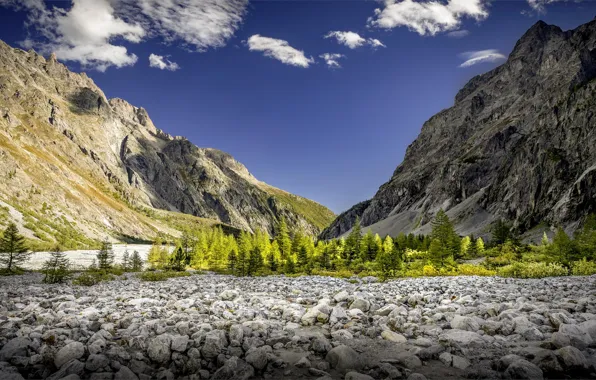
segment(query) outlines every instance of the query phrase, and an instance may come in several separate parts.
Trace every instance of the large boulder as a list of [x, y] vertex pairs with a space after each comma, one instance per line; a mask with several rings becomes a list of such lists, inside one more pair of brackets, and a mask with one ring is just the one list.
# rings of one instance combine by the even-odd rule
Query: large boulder
[[515, 361], [509, 365], [505, 372], [505, 378], [514, 380], [512, 379], [543, 380], [543, 373], [541, 369], [534, 364], [523, 359]]
[[22, 337], [18, 337], [10, 340], [4, 345], [0, 351], [0, 361], [10, 361], [11, 358], [18, 356], [27, 356], [27, 352], [28, 348], [31, 344], [31, 340]]
[[479, 323], [471, 317], [456, 315], [450, 322], [452, 329], [456, 329], [468, 331], [477, 332], [480, 328]]
[[587, 361], [585, 357], [581, 351], [576, 348], [572, 346], [566, 346], [556, 351], [557, 356], [567, 371], [571, 372], [580, 371], [586, 369], [588, 365]]
[[351, 348], [345, 345], [339, 345], [328, 352], [326, 356], [326, 361], [330, 363], [331, 367], [334, 368], [340, 372], [344, 372], [351, 369], [354, 370], [358, 370], [362, 368], [363, 364], [359, 354]]
[[63, 347], [59, 350], [54, 358], [54, 363], [57, 368], [61, 368], [65, 364], [74, 359], [79, 359], [84, 356], [85, 352], [85, 346], [80, 342], [71, 342]]
[[242, 360], [236, 357], [230, 357], [220, 369], [215, 372], [211, 378], [211, 380], [247, 380], [254, 375], [254, 368]]
[[171, 345], [172, 339], [169, 334], [162, 334], [152, 339], [149, 344], [147, 348], [147, 354], [151, 360], [158, 363], [163, 364], [167, 363], [170, 359], [171, 355]]

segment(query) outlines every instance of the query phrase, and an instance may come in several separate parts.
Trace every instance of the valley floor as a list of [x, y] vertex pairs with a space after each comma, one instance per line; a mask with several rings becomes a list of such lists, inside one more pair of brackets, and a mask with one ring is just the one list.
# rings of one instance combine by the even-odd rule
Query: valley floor
[[[73, 266], [75, 268], [88, 268], [96, 258], [98, 250], [76, 250], [72, 251], [64, 251], [65, 255]], [[131, 255], [135, 251], [139, 252], [141, 257], [145, 262], [147, 259], [148, 253], [152, 246], [148, 244], [113, 244], [112, 249], [116, 263], [121, 263], [125, 250]], [[28, 260], [22, 265], [24, 269], [33, 270], [38, 270], [42, 269], [43, 265], [50, 257], [50, 252], [33, 252], [30, 259]]]
[[136, 277], [103, 283], [90, 287], [42, 284], [40, 274], [0, 277], [0, 379], [213, 379], [337, 379], [360, 380], [380, 379], [531, 378], [596, 378], [596, 277], [566, 277], [525, 280], [490, 277], [443, 277], [404, 279], [379, 283], [362, 281], [355, 283], [340, 279], [316, 276], [293, 278], [280, 276], [244, 278], [208, 274], [172, 279], [162, 282], [142, 282]]

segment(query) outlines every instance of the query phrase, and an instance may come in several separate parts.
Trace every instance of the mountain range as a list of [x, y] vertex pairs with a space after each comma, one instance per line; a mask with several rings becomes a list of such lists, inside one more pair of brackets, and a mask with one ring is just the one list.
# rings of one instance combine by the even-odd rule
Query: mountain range
[[579, 226], [587, 214], [596, 211], [596, 86], [596, 19], [569, 32], [540, 21], [530, 28], [519, 40], [504, 64], [484, 74], [474, 77], [457, 93], [453, 106], [438, 113], [425, 122], [418, 137], [407, 149], [403, 162], [397, 167], [389, 181], [382, 185], [372, 199], [358, 204], [340, 215], [320, 236], [326, 239], [341, 236], [348, 232], [358, 217], [364, 227], [380, 234], [429, 233], [433, 217], [441, 208], [447, 212], [461, 235], [489, 235], [492, 224], [499, 219], [508, 221], [527, 240], [538, 240], [543, 232], [559, 226], [570, 232]]
[[252, 231], [261, 229], [273, 235], [275, 227], [283, 216], [291, 229], [300, 229], [311, 235], [316, 235], [336, 217], [330, 210], [312, 201], [276, 188], [258, 180], [240, 163], [227, 153], [214, 149], [198, 147], [183, 137], [174, 137], [155, 126], [144, 108], [134, 106], [121, 99], [108, 99], [99, 87], [84, 73], [71, 72], [52, 55], [46, 59], [35, 52], [13, 48], [0, 41], [0, 179], [0, 224], [16, 221], [28, 238], [50, 243], [56, 240], [68, 241], [70, 246], [85, 245], [91, 239], [153, 239], [157, 234], [177, 235], [184, 226], [218, 224], [230, 229]]

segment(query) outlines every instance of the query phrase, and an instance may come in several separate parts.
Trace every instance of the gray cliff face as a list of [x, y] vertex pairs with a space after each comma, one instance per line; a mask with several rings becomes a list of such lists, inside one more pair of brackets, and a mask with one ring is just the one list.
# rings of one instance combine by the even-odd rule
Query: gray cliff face
[[[424, 233], [430, 230], [428, 222], [441, 207], [455, 220], [458, 233], [484, 235], [497, 217], [511, 220], [520, 231], [526, 232], [543, 222], [564, 227], [569, 230], [576, 228], [586, 214], [596, 211], [596, 134], [594, 116], [596, 106], [596, 20], [571, 31], [564, 32], [559, 28], [539, 21], [519, 40], [505, 64], [485, 74], [472, 78], [456, 96], [454, 106], [438, 113], [425, 123], [418, 138], [408, 147], [404, 160], [396, 169], [391, 179], [380, 188], [367, 207], [356, 211], [363, 224], [382, 234], [405, 232]], [[348, 223], [340, 216], [321, 236], [328, 238], [341, 235], [351, 228], [352, 223]]]
[[286, 218], [290, 227], [315, 235], [335, 217], [331, 211], [313, 201], [293, 195], [259, 181], [240, 163], [228, 154], [217, 150], [197, 147], [183, 137], [174, 137], [155, 127], [145, 109], [136, 107], [121, 99], [108, 99], [86, 74], [72, 73], [53, 56], [47, 59], [35, 53], [14, 49], [0, 41], [0, 174], [9, 179], [0, 183], [0, 206], [8, 208], [13, 218], [27, 231], [26, 224], [40, 224], [42, 219], [68, 221], [78, 231], [90, 237], [102, 237], [107, 234], [151, 238], [159, 231], [173, 233], [168, 220], [181, 218], [173, 214], [152, 218], [160, 210], [193, 215], [249, 231], [259, 228], [271, 233], [282, 216]]

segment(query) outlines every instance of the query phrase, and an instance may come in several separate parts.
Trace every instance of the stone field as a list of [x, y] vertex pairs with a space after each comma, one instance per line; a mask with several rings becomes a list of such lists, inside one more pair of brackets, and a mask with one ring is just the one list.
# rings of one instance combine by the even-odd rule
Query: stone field
[[522, 280], [485, 277], [468, 277], [404, 279], [381, 283], [372, 278], [346, 280], [323, 277], [290, 278], [281, 276], [245, 278], [208, 274], [172, 279], [162, 282], [141, 282], [134, 276], [89, 287], [43, 284], [41, 274], [31, 274], [0, 278], [0, 379], [92, 379], [96, 380], [177, 379], [335, 379], [358, 380], [383, 379], [450, 379], [467, 378], [500, 379], [596, 378], [596, 276]]

